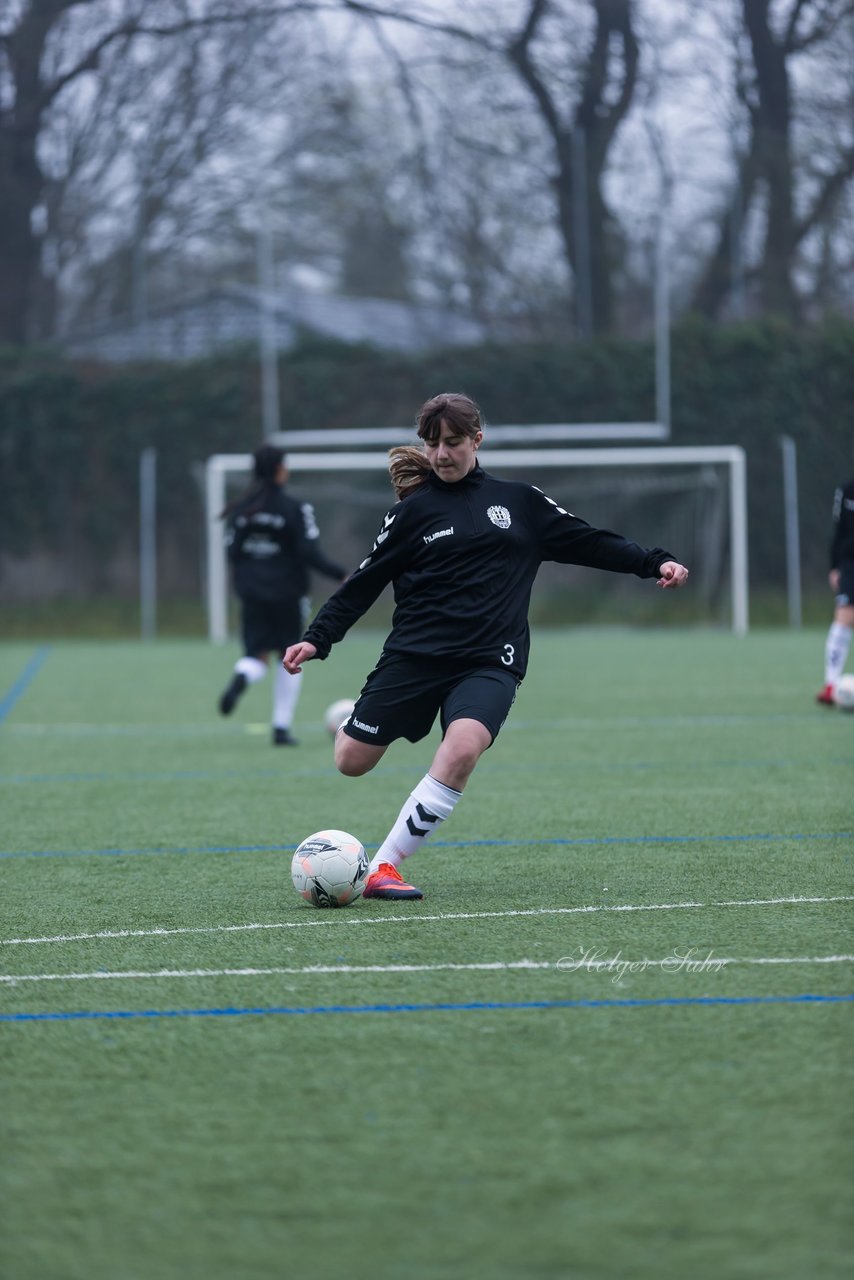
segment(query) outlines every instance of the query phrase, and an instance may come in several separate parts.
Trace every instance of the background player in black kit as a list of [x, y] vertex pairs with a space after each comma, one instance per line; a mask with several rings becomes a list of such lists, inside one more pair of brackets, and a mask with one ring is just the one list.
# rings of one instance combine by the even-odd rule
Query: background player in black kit
[[817, 702], [826, 705], [834, 705], [834, 688], [844, 670], [854, 628], [854, 480], [835, 490], [833, 502], [833, 533], [830, 552], [831, 567], [829, 577], [830, 586], [835, 595], [834, 617], [826, 637], [824, 686], [817, 696]]
[[479, 407], [465, 395], [447, 393], [427, 401], [418, 415], [418, 434], [424, 445], [391, 450], [390, 471], [398, 502], [386, 516], [370, 554], [320, 610], [300, 641], [284, 653], [285, 670], [297, 674], [306, 660], [325, 657], [391, 581], [396, 605], [390, 634], [350, 716], [335, 737], [335, 764], [344, 775], [359, 776], [373, 769], [394, 739], [422, 740], [439, 714], [443, 736], [428, 772], [409, 797], [373, 860], [364, 896], [368, 898], [422, 898], [422, 891], [404, 881], [398, 867], [452, 812], [481, 754], [492, 744], [506, 718], [527, 665], [529, 643], [528, 614], [531, 589], [540, 564], [547, 560], [591, 566], [656, 579], [661, 587], [680, 587], [689, 571], [661, 548], [647, 550], [610, 531], [594, 529], [529, 484], [495, 479], [479, 466], [476, 455], [484, 434]]
[[[254, 483], [245, 495], [226, 507], [221, 516], [227, 521], [226, 544], [236, 592], [240, 599], [244, 656], [235, 664], [233, 677], [218, 701], [221, 714], [230, 715], [246, 687], [265, 677], [269, 652], [281, 656], [302, 632], [310, 568], [341, 581], [347, 572], [323, 555], [312, 507], [290, 496], [284, 489], [288, 476], [283, 449], [265, 444], [254, 452]], [[274, 673], [272, 732], [273, 745], [296, 745], [290, 730], [300, 691], [301, 677], [289, 673], [277, 664]]]

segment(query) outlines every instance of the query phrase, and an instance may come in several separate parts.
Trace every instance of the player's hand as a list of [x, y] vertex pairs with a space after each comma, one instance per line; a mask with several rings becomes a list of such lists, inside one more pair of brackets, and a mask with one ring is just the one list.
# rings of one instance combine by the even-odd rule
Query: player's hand
[[679, 588], [687, 582], [689, 572], [686, 567], [674, 561], [666, 561], [660, 566], [657, 584], [660, 588], [669, 589]]
[[840, 589], [840, 570], [837, 568], [833, 568], [829, 574], [829, 584], [831, 589], [834, 594], [838, 594]]
[[292, 675], [301, 673], [303, 663], [315, 658], [317, 650], [315, 646], [309, 642], [301, 641], [287, 648], [284, 654], [282, 664], [285, 670]]

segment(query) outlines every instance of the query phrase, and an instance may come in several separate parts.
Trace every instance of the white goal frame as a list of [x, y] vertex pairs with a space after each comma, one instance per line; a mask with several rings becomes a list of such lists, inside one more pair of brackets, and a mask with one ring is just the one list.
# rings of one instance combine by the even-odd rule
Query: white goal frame
[[[749, 627], [746, 469], [745, 450], [739, 446], [627, 447], [598, 448], [494, 449], [483, 446], [479, 455], [487, 467], [520, 468], [646, 466], [657, 468], [690, 464], [718, 464], [728, 467], [731, 601], [731, 627], [736, 636], [747, 634]], [[228, 579], [222, 520], [218, 517], [226, 502], [226, 476], [230, 473], [246, 473], [252, 469], [253, 455], [247, 454], [216, 454], [208, 458], [205, 470], [205, 518], [207, 534], [207, 604], [209, 640], [221, 644], [228, 639], [227, 619]], [[295, 474], [302, 471], [387, 471], [388, 457], [386, 452], [325, 451], [288, 453], [288, 469]], [[491, 428], [490, 437], [499, 429]]]

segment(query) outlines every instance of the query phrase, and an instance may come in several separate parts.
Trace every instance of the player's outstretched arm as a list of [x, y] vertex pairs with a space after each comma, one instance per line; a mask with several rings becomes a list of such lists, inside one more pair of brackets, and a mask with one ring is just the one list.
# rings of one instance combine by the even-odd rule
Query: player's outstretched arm
[[301, 641], [287, 648], [284, 654], [282, 664], [285, 670], [293, 675], [300, 673], [302, 669], [302, 664], [314, 658], [317, 651], [314, 645], [306, 641]]
[[657, 581], [658, 586], [665, 589], [679, 588], [687, 582], [689, 572], [686, 567], [674, 561], [664, 561], [659, 568], [659, 577]]

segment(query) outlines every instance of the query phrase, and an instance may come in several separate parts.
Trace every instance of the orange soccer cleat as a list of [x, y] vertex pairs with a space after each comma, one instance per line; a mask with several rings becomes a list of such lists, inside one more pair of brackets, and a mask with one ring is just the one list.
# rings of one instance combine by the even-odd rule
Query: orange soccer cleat
[[823, 705], [831, 706], [835, 705], [833, 686], [832, 684], [826, 684], [816, 696], [816, 702]]
[[397, 900], [406, 899], [423, 899], [423, 891], [404, 881], [397, 868], [389, 863], [381, 863], [377, 869], [369, 875], [363, 894], [365, 899], [374, 898]]

